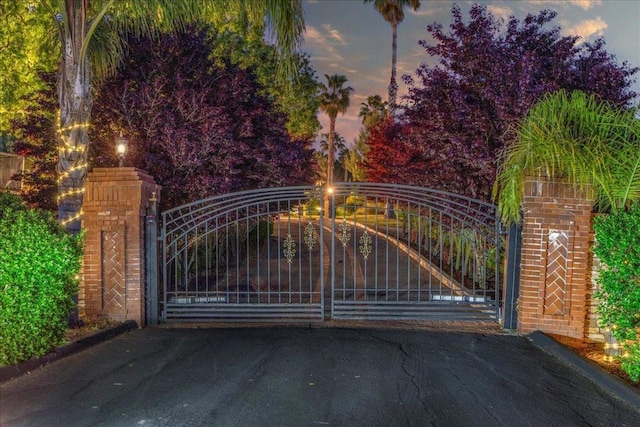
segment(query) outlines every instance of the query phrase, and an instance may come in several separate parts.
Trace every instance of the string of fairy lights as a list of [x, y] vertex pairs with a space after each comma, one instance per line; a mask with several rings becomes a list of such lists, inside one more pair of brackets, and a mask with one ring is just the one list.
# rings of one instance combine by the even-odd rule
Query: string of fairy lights
[[[64, 127], [60, 127], [57, 131], [57, 133], [64, 144], [61, 150], [66, 155], [74, 153], [84, 153], [87, 148], [83, 146], [79, 147], [69, 142], [69, 139], [66, 135], [77, 129], [88, 129], [90, 123], [84, 122]], [[78, 171], [86, 171], [88, 167], [88, 163], [84, 158], [84, 156], [80, 156], [80, 162], [64, 171], [60, 172], [57, 180], [58, 184], [62, 184], [63, 180], [69, 177], [74, 173]], [[79, 189], [70, 189], [59, 193], [57, 197], [58, 203], [67, 198], [85, 194], [85, 188], [83, 187]], [[73, 222], [81, 219], [83, 212], [81, 208], [80, 208], [79, 212], [61, 221], [61, 224], [65, 226]]]

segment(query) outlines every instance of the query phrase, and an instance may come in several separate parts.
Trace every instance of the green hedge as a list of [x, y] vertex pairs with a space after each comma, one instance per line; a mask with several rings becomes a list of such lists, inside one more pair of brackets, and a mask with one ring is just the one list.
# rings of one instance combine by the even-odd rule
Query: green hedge
[[10, 365], [46, 354], [64, 341], [69, 315], [74, 305], [74, 298], [78, 289], [77, 275], [81, 264], [82, 249], [79, 237], [70, 236], [49, 214], [24, 208], [15, 197], [0, 193], [0, 365]]
[[604, 265], [598, 281], [602, 291], [597, 295], [601, 301], [599, 308], [604, 326], [611, 327], [613, 336], [617, 339], [626, 355], [622, 359], [622, 368], [634, 382], [640, 380], [640, 204], [636, 203], [627, 211], [619, 211], [606, 216], [597, 217], [594, 226], [597, 241], [594, 251]]

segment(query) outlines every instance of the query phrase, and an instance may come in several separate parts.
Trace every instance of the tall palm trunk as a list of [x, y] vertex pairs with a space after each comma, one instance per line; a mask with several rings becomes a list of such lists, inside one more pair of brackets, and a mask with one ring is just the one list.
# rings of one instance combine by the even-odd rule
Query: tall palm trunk
[[390, 83], [388, 88], [389, 98], [389, 107], [391, 116], [393, 117], [395, 112], [398, 87], [396, 80], [397, 54], [397, 23], [392, 23], [392, 57], [391, 76]]
[[330, 129], [328, 141], [328, 159], [327, 178], [327, 182], [329, 186], [333, 185], [334, 168], [335, 160], [335, 132], [336, 116], [330, 116]]
[[344, 155], [343, 158], [342, 164], [344, 175], [344, 182], [348, 182], [349, 177], [348, 174], [348, 170], [346, 166], [346, 155]]
[[57, 169], [59, 174], [58, 197], [59, 206], [58, 213], [58, 218], [68, 231], [75, 233], [79, 232], [81, 225], [80, 216], [83, 197], [84, 181], [87, 171], [87, 161], [89, 140], [88, 131], [92, 102], [89, 65], [83, 47], [85, 40], [85, 17], [83, 11], [78, 11], [70, 22], [69, 34], [64, 39], [60, 77], [58, 84], [60, 107], [58, 138], [59, 156]]

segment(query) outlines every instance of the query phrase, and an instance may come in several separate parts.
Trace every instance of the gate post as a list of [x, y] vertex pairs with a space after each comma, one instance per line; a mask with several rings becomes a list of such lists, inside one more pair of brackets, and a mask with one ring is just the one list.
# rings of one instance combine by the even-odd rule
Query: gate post
[[518, 304], [518, 332], [529, 333], [536, 330], [579, 339], [584, 339], [587, 312], [587, 300], [590, 254], [591, 216], [593, 201], [589, 196], [589, 189], [580, 189], [573, 184], [562, 180], [542, 176], [526, 177], [523, 204], [524, 211], [520, 281]]
[[517, 304], [519, 289], [521, 252], [522, 238], [522, 226], [517, 223], [510, 223], [507, 235], [506, 260], [505, 272], [503, 329], [509, 329], [514, 330], [518, 327], [517, 310]]
[[148, 204], [145, 226], [145, 244], [146, 288], [146, 321], [147, 325], [154, 326], [158, 324], [158, 250], [157, 227], [157, 206], [158, 202], [156, 192], [153, 192]]
[[119, 168], [95, 168], [88, 174], [83, 204], [83, 228], [85, 232], [85, 251], [83, 261], [83, 278], [79, 296], [79, 316], [96, 319], [103, 318], [111, 318], [119, 321], [134, 320], [141, 326], [145, 326], [145, 276], [146, 270], [144, 264], [146, 206], [154, 193], [158, 193], [159, 189], [152, 177], [141, 171], [132, 167]]

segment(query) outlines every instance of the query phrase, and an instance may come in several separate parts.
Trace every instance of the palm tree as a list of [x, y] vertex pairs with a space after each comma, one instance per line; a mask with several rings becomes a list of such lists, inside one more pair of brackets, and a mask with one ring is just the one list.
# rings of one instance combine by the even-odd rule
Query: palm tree
[[266, 0], [258, 2], [241, 0], [230, 1], [212, 0], [169, 1], [163, 0], [133, 0], [116, 2], [112, 0], [46, 0], [45, 4], [57, 28], [61, 47], [59, 85], [59, 127], [58, 132], [59, 156], [58, 171], [59, 175], [58, 218], [70, 232], [79, 232], [82, 198], [87, 170], [87, 160], [90, 144], [88, 133], [93, 100], [92, 95], [93, 84], [114, 71], [126, 53], [125, 39], [128, 34], [152, 36], [159, 33], [176, 31], [195, 21], [211, 19], [217, 12], [237, 16], [242, 21], [262, 25], [266, 16], [271, 32], [285, 58], [290, 59], [304, 30], [301, 0]]
[[370, 95], [367, 99], [366, 103], [361, 103], [361, 106], [359, 116], [362, 120], [363, 125], [368, 129], [374, 126], [387, 117], [389, 113], [388, 108], [388, 103], [383, 101], [380, 95]]
[[[341, 166], [344, 176], [343, 182], [347, 182], [348, 178], [348, 172], [346, 165], [347, 157], [350, 151], [347, 147], [345, 139], [336, 131], [334, 139], [334, 152], [337, 153], [337, 161], [334, 162], [334, 173], [337, 165]], [[329, 133], [325, 133], [321, 135], [320, 146], [320, 155], [326, 160], [329, 147]], [[320, 166], [325, 168], [329, 165], [326, 161]], [[328, 173], [325, 169], [322, 173], [325, 178]]]
[[330, 129], [328, 141], [328, 160], [327, 183], [330, 186], [333, 182], [333, 171], [335, 159], [335, 150], [334, 143], [336, 134], [335, 129], [336, 118], [339, 113], [344, 115], [350, 104], [350, 95], [354, 89], [350, 87], [342, 87], [347, 81], [346, 76], [335, 74], [330, 76], [326, 74], [327, 84], [321, 84], [320, 103], [320, 108], [328, 115], [330, 122]]
[[342, 147], [337, 150], [338, 152], [338, 160], [339, 164], [343, 170], [343, 182], [348, 182], [349, 171], [348, 171], [347, 167], [348, 157], [350, 152], [349, 148], [346, 147], [346, 145], [342, 145]]
[[[335, 132], [334, 137], [334, 151], [339, 152], [342, 150], [346, 149], [346, 142], [344, 138], [337, 132]], [[324, 154], [328, 152], [329, 148], [330, 133], [321, 134], [320, 147], [321, 152]]]
[[613, 211], [625, 209], [640, 199], [640, 121], [635, 116], [635, 110], [622, 110], [591, 95], [576, 90], [569, 94], [562, 90], [543, 97], [529, 112], [518, 129], [515, 140], [501, 152], [498, 174], [494, 188], [494, 196], [497, 200], [501, 215], [505, 221], [516, 221], [520, 219], [520, 208], [525, 175], [541, 173], [551, 177], [562, 177], [580, 186], [589, 186], [596, 197], [596, 206], [599, 211]]
[[398, 86], [396, 80], [397, 54], [397, 30], [398, 24], [402, 22], [404, 18], [404, 6], [411, 6], [415, 12], [420, 6], [420, 0], [364, 0], [364, 3], [373, 3], [375, 7], [385, 20], [391, 24], [392, 30], [392, 62], [390, 83], [388, 88], [389, 96], [389, 105], [391, 116], [395, 111]]

